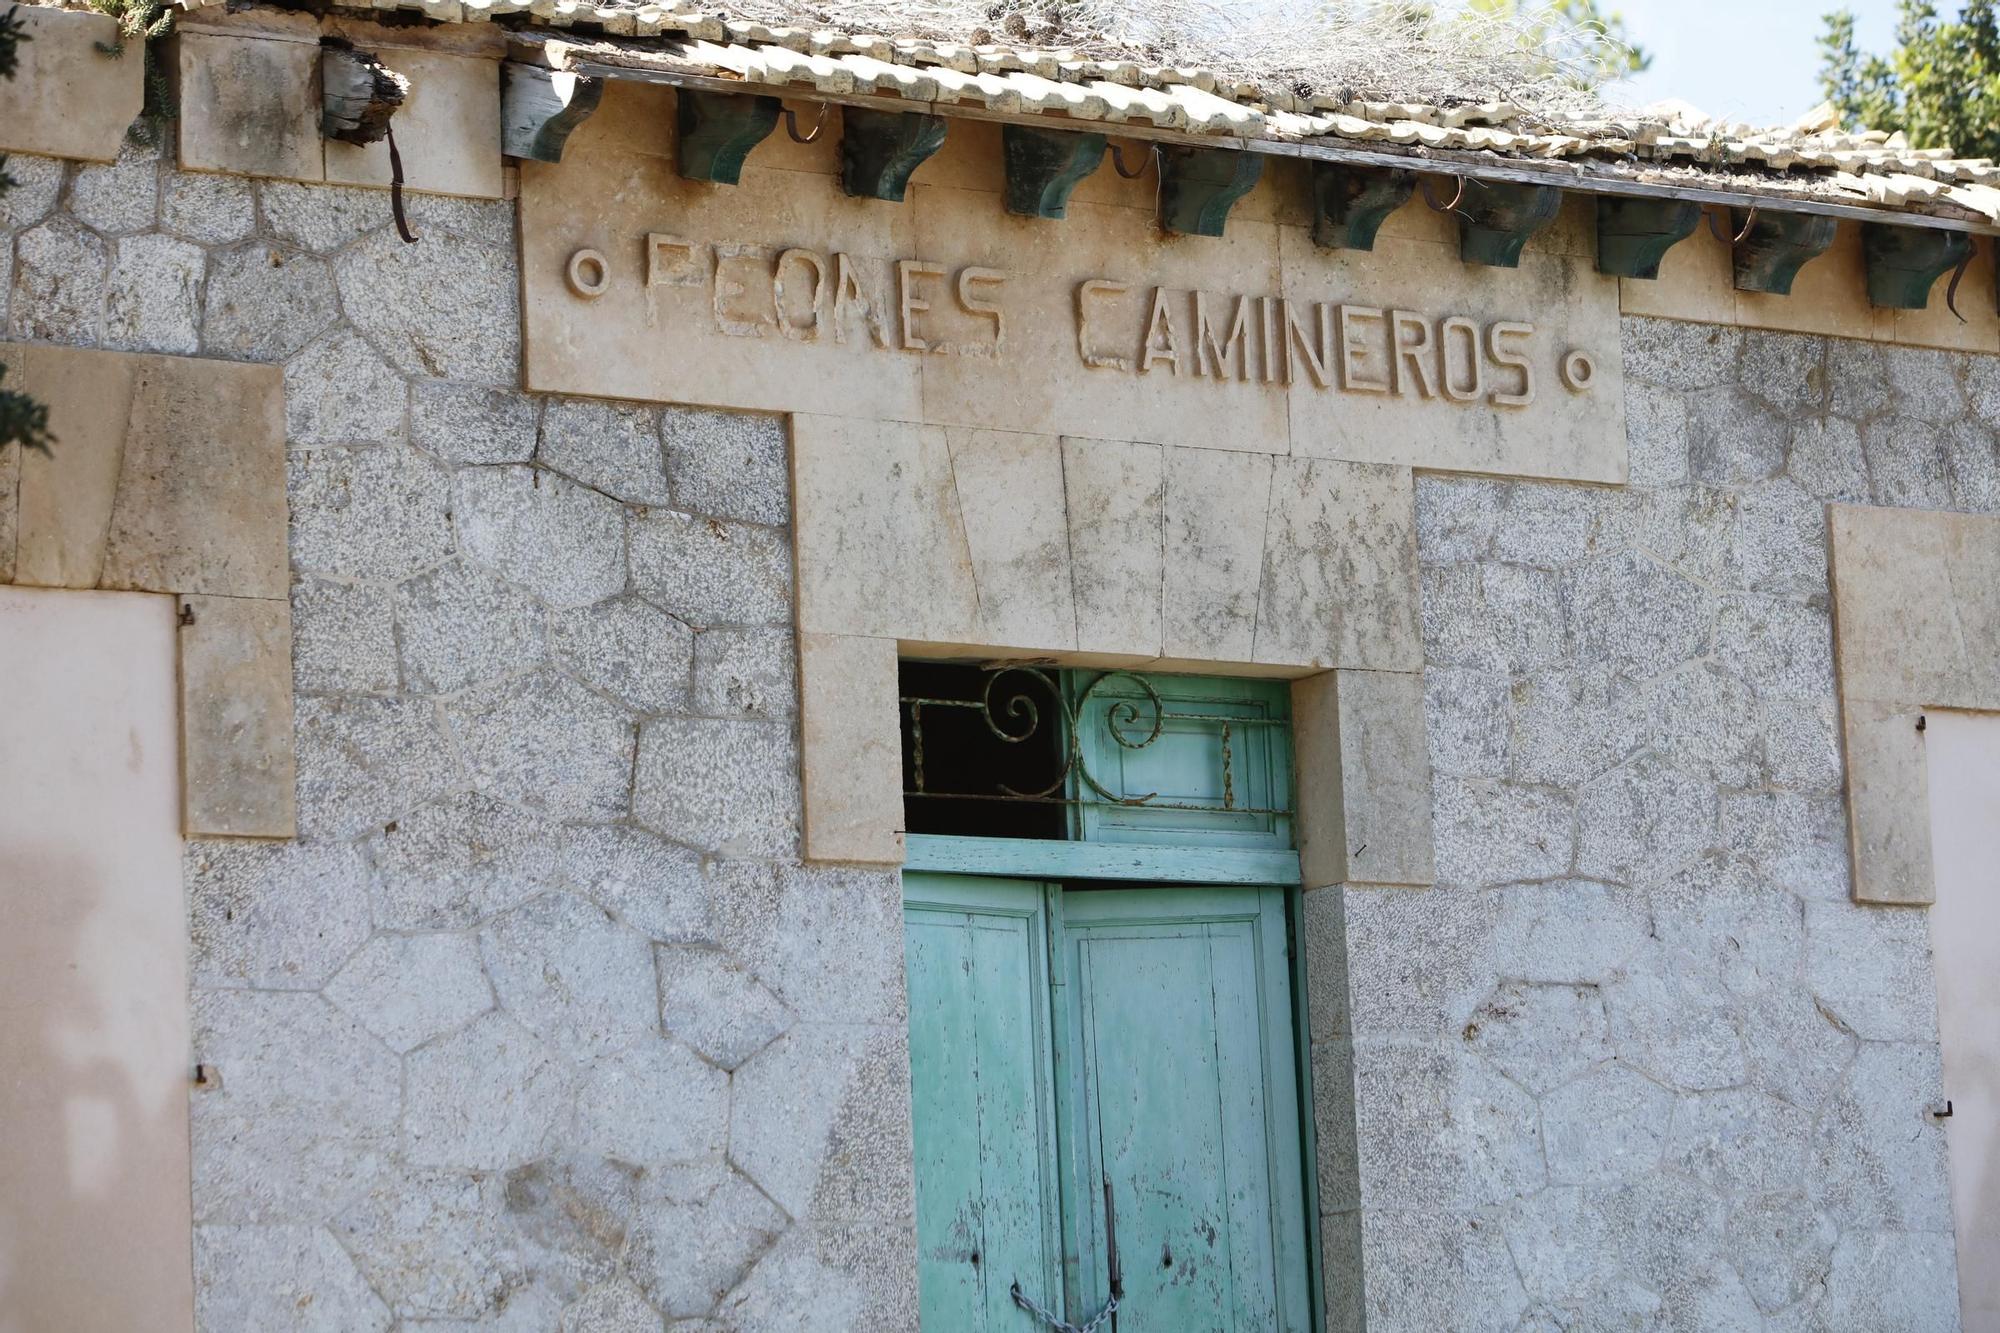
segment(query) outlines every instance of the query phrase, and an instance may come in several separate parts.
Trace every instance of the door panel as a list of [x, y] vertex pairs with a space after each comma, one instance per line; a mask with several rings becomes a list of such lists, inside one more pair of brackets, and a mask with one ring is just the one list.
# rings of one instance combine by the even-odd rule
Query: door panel
[[1110, 1181], [1123, 1286], [1119, 1333], [1307, 1333], [1310, 1321], [1303, 1187], [1282, 892], [1250, 889], [1101, 891], [1063, 894], [1059, 973], [1070, 1048], [1068, 1133], [1083, 1315], [1094, 1312], [1110, 1289], [1103, 1182]]
[[951, 1333], [1026, 1333], [1034, 1324], [1009, 1295], [1013, 1281], [1048, 1306], [1060, 1303], [1060, 1201], [1056, 1183], [1044, 885], [1019, 882], [914, 875], [905, 876], [905, 928], [913, 1098], [921, 1327]]

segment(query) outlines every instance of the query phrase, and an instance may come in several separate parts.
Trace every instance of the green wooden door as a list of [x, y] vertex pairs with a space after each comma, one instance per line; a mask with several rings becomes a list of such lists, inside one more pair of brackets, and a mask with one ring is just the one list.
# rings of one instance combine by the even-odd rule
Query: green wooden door
[[1048, 884], [909, 874], [905, 890], [923, 1329], [951, 1333], [1033, 1329], [1034, 1321], [1011, 1304], [1012, 1283], [1079, 1323], [1102, 1307], [1111, 1283], [1105, 1183], [1109, 1182], [1124, 1295], [1119, 1333], [1309, 1333], [1310, 1315], [1300, 1104], [1295, 1071], [1284, 892], [1272, 889], [1131, 889], [1066, 892]]
[[1014, 881], [911, 874], [905, 876], [905, 931], [912, 1074], [920, 1307], [923, 1328], [954, 1333], [1024, 1332], [1031, 1326], [1008, 1294], [1014, 1281], [1049, 1304], [1058, 1299], [1062, 1270], [1044, 885]]
[[[1299, 1099], [1296, 1082], [1283, 892], [1269, 889], [1168, 890], [1087, 891], [1063, 895], [1059, 970], [1070, 1064], [1067, 1122], [1071, 1168], [1079, 1197], [1109, 1181], [1124, 1296], [1119, 1333], [1309, 1333], [1310, 1313]], [[1099, 1202], [1077, 1209], [1079, 1272], [1085, 1293], [1109, 1290], [1107, 1209]]]

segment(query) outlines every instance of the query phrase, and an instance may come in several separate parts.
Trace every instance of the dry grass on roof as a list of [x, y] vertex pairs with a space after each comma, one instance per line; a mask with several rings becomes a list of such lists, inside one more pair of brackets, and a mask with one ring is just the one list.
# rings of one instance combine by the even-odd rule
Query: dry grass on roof
[[1304, 5], [1262, 0], [722, 0], [721, 7], [737, 16], [774, 25], [822, 26], [846, 32], [973, 43], [994, 42], [1075, 50], [1081, 56], [1207, 69], [1228, 77], [1344, 101], [1363, 100], [1455, 105], [1471, 102], [1510, 102], [1551, 122], [1602, 116], [1606, 109], [1590, 86], [1616, 45], [1599, 29], [1563, 19], [1551, 5], [1528, 4], [1515, 16], [1468, 12], [1458, 0], [1435, 5], [1407, 0], [1318, 0]]

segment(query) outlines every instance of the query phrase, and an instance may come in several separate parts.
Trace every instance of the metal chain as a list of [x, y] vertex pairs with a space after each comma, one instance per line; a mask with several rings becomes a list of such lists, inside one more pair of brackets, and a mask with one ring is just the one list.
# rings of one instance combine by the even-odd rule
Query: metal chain
[[1016, 1280], [1011, 1289], [1011, 1297], [1017, 1305], [1047, 1325], [1055, 1333], [1095, 1333], [1119, 1310], [1120, 1300], [1116, 1294], [1112, 1296], [1105, 1307], [1092, 1318], [1080, 1326], [1068, 1323], [1027, 1296]]

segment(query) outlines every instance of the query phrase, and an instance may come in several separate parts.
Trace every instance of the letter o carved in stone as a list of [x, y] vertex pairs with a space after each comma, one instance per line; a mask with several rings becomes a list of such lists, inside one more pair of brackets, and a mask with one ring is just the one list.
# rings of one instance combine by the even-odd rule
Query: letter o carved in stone
[[568, 285], [577, 296], [586, 299], [594, 299], [604, 294], [610, 286], [609, 267], [604, 255], [595, 249], [583, 248], [573, 253], [568, 262], [566, 272]]
[[1594, 381], [1595, 367], [1593, 359], [1584, 351], [1572, 350], [1564, 355], [1559, 366], [1560, 379], [1571, 392], [1580, 393], [1589, 389]]

